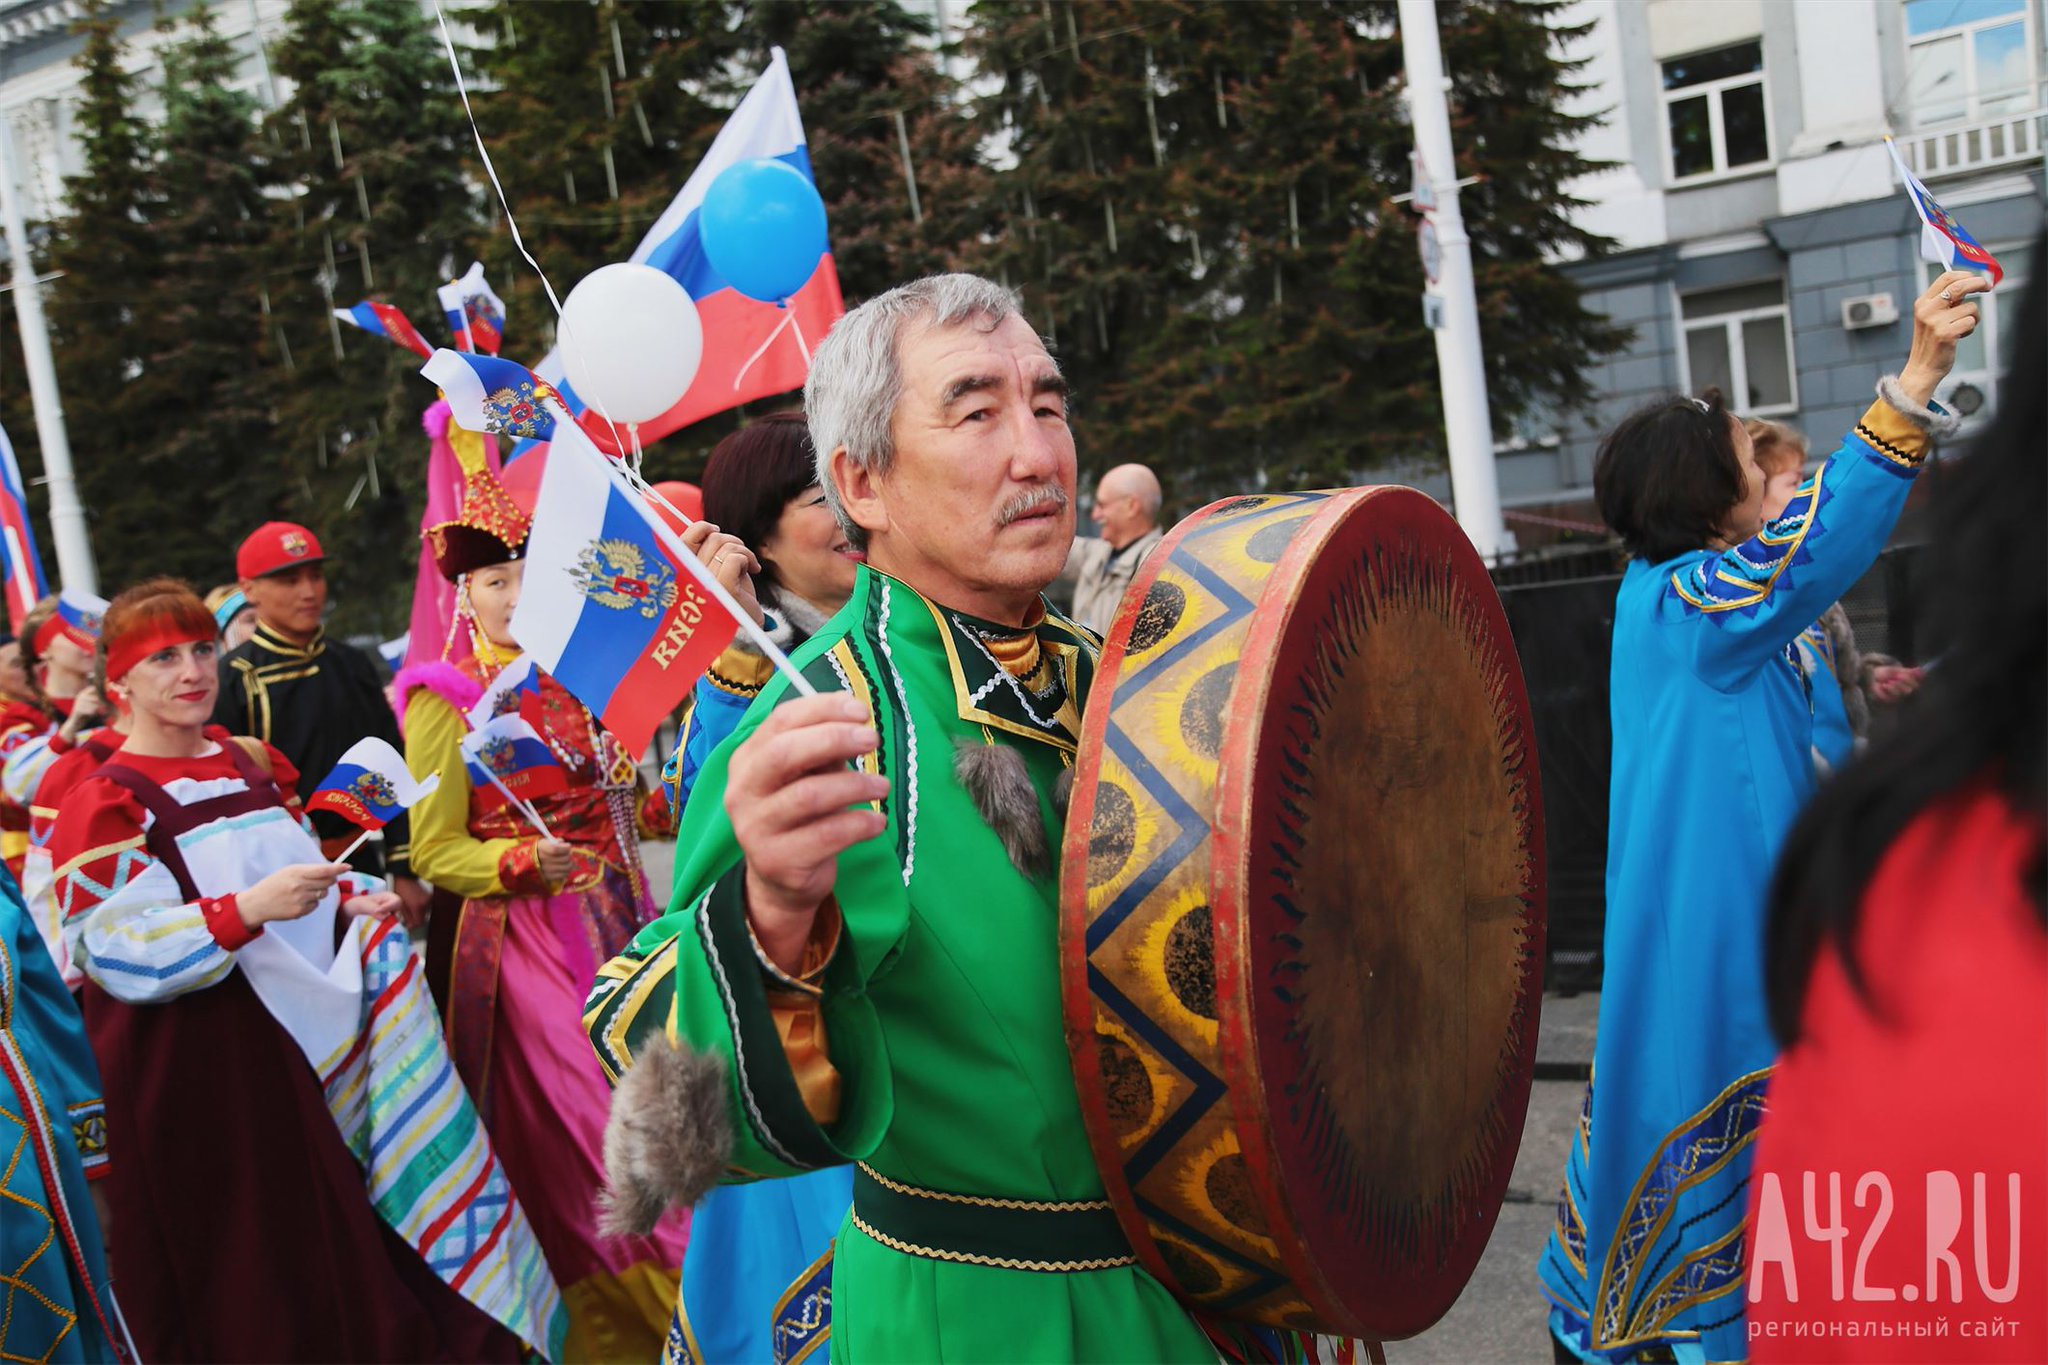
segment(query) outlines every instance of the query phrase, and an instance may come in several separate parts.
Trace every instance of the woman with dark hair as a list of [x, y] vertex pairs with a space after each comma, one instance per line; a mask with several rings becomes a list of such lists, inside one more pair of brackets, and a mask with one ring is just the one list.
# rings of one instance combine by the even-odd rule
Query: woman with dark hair
[[[829, 1256], [851, 1200], [852, 1168], [841, 1166], [795, 1178], [716, 1187], [695, 1209], [672, 1336], [685, 1344], [684, 1358], [702, 1361], [764, 1361], [784, 1358], [789, 1342], [822, 1341], [829, 1333]], [[815, 457], [802, 413], [778, 413], [759, 420], [720, 442], [709, 459], [703, 483], [705, 520], [754, 549], [761, 569], [752, 581], [769, 633], [786, 652], [795, 649], [845, 604], [855, 583], [856, 559], [818, 484]], [[647, 1001], [674, 1003], [674, 937], [640, 941], [602, 969], [586, 1010], [586, 1023], [614, 1084], [649, 1031], [664, 1028], [666, 1009], [642, 1009]], [[718, 660], [696, 689], [683, 740], [664, 775], [678, 812], [687, 802], [703, 762], [731, 733], [774, 670], [741, 636]], [[621, 1126], [616, 1119], [606, 1142], [609, 1157]]]
[[[851, 596], [858, 561], [819, 487], [815, 458], [802, 412], [782, 412], [763, 417], [719, 442], [708, 460], [703, 483], [704, 519], [754, 550], [761, 564], [753, 587], [770, 636], [787, 654], [823, 625]], [[664, 774], [679, 812], [699, 766], [730, 732], [774, 670], [743, 633], [698, 684], [677, 750]]]
[[[2048, 1226], [2041, 1217], [2048, 1162], [2048, 710], [2048, 472], [2041, 437], [2048, 420], [2048, 276], [2036, 275], [2026, 294], [1998, 421], [1935, 484], [1935, 574], [1948, 646], [1899, 724], [1813, 802], [1789, 836], [1772, 893], [1765, 974], [1771, 1025], [1784, 1050], [1757, 1145], [1753, 1253], [1755, 1361], [2048, 1361]], [[1841, 1290], [1841, 1245], [1805, 1236], [1806, 1173], [1819, 1184], [1812, 1207], [1823, 1224], [1846, 1225], [1858, 1251], [1854, 1291]], [[1879, 1342], [1807, 1331], [1845, 1319], [1890, 1329]], [[1996, 1318], [2011, 1328], [1962, 1340], [1964, 1325]]]
[[1764, 522], [1765, 483], [1748, 435], [1715, 395], [1657, 401], [1626, 418], [1602, 443], [1594, 473], [1597, 500], [1632, 557], [1616, 598], [1611, 685], [1613, 740], [1603, 985], [1594, 1069], [1541, 1274], [1560, 1355], [1591, 1360], [1740, 1361], [1749, 1350], [1743, 1319], [1743, 1188], [1774, 1049], [1763, 1014], [1763, 900], [1776, 848], [1814, 786], [1811, 710], [1793, 641], [1869, 567], [1893, 527], [1934, 434], [1954, 425], [1931, 401], [1977, 315], [1966, 296], [1989, 286], [1982, 279], [1950, 271], [1915, 303], [1911, 356], [1820, 472], [1803, 484], [1781, 517]]

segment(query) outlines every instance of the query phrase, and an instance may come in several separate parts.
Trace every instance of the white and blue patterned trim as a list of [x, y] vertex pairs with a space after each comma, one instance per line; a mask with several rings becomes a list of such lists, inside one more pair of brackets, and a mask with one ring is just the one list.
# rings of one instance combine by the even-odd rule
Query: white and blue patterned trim
[[883, 590], [877, 637], [883, 661], [891, 674], [891, 683], [901, 709], [905, 739], [905, 782], [907, 797], [904, 808], [903, 855], [902, 881], [906, 887], [910, 884], [914, 870], [918, 802], [917, 730], [901, 675], [894, 658], [889, 636], [889, 624], [893, 587], [887, 579], [878, 577], [876, 581]]
[[1674, 571], [1670, 577], [1673, 591], [1692, 608], [1708, 615], [1756, 607], [1766, 600], [1817, 526], [1817, 513], [1829, 495], [1822, 488], [1827, 471], [1825, 467], [1799, 488], [1785, 514], [1767, 524], [1755, 538]]

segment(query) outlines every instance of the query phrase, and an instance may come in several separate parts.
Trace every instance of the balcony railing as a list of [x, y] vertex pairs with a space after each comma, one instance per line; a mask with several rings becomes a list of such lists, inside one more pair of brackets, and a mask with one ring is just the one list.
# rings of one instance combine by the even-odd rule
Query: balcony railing
[[2048, 110], [2037, 109], [1970, 124], [1932, 128], [1905, 133], [1897, 139], [1915, 173], [1925, 181], [2008, 165], [2039, 162], [2043, 154], [2044, 131], [2048, 131]]

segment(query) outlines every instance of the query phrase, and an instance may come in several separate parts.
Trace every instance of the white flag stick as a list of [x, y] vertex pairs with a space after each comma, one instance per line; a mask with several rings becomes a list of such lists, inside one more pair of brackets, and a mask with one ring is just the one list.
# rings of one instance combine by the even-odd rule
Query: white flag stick
[[332, 862], [346, 862], [349, 858], [370, 836], [374, 831], [366, 827], [361, 833], [334, 858]]
[[488, 766], [480, 764], [489, 780], [505, 797], [518, 810], [534, 825], [543, 838], [551, 840], [555, 837], [532, 805], [513, 794]]

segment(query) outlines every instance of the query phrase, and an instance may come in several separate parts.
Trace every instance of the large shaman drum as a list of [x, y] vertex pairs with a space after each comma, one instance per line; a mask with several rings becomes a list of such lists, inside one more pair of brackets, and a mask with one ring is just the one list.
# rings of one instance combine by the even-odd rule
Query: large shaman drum
[[1453, 521], [1428, 498], [1408, 488], [1374, 487], [1218, 501], [1179, 524], [1142, 567], [1111, 628], [1087, 711], [1062, 856], [1061, 943], [1065, 1016], [1089, 1135], [1112, 1201], [1141, 1263], [1191, 1306], [1244, 1320], [1373, 1340], [1414, 1335], [1442, 1316], [1464, 1286], [1493, 1228], [1522, 1132], [1537, 1034], [1545, 919], [1542, 821], [1530, 711], [1505, 618], [1485, 568]]

